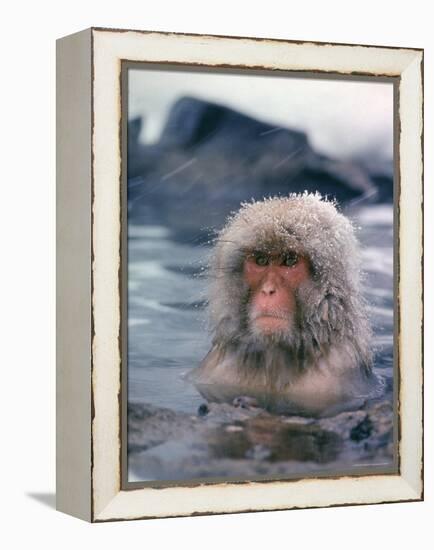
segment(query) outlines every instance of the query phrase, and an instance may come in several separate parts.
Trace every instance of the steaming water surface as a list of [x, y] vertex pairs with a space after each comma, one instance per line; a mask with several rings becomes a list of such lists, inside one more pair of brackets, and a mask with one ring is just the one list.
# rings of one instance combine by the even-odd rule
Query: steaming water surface
[[[205, 304], [206, 281], [201, 275], [210, 250], [206, 245], [180, 244], [173, 241], [168, 229], [158, 226], [129, 226], [128, 245], [128, 398], [189, 413], [195, 413], [198, 407], [204, 400], [191, 383], [183, 380], [182, 375], [197, 366], [210, 348], [210, 338], [207, 331]], [[346, 212], [354, 221], [363, 250], [364, 292], [369, 305], [371, 321], [374, 330], [375, 372], [387, 379], [391, 390], [393, 375], [393, 207], [389, 205], [374, 205]]]

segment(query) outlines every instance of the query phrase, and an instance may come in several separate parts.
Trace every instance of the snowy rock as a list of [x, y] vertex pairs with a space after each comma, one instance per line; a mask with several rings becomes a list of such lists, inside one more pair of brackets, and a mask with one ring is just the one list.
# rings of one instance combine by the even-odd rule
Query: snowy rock
[[[220, 227], [229, 213], [237, 209], [242, 201], [298, 192], [318, 190], [344, 204], [365, 197], [371, 201], [378, 198], [377, 186], [367, 170], [354, 163], [337, 161], [316, 153], [303, 132], [281, 127], [275, 127], [223, 106], [184, 96], [173, 105], [159, 142], [152, 145], [142, 145], [139, 140], [142, 121], [138, 119], [130, 120], [128, 135], [128, 205], [130, 218], [150, 224], [165, 225], [171, 229], [179, 241], [194, 238], [205, 240], [214, 229]], [[392, 181], [390, 175], [383, 170], [380, 175], [383, 189]], [[191, 207], [200, 204], [200, 209]]]

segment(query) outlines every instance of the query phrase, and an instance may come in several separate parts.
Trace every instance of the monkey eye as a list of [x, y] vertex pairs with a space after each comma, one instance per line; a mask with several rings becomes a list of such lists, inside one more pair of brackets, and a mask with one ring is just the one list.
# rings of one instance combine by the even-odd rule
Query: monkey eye
[[298, 257], [297, 253], [293, 251], [289, 251], [283, 256], [282, 261], [282, 265], [289, 267], [293, 267], [298, 261]]
[[269, 261], [268, 257], [264, 254], [256, 254], [254, 258], [255, 262], [258, 266], [264, 266], [268, 265]]

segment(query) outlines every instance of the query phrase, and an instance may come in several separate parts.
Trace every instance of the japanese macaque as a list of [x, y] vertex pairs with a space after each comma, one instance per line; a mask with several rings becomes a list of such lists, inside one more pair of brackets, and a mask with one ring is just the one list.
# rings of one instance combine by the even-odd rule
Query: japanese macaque
[[203, 396], [209, 400], [228, 401], [240, 396], [252, 397], [263, 406], [300, 414], [328, 414], [344, 403], [355, 402], [371, 397], [379, 383], [372, 373], [371, 332], [361, 295], [358, 244], [350, 221], [336, 209], [335, 205], [316, 194], [304, 194], [244, 204], [218, 234], [210, 264], [209, 315], [214, 338], [212, 348], [199, 366], [189, 376]]

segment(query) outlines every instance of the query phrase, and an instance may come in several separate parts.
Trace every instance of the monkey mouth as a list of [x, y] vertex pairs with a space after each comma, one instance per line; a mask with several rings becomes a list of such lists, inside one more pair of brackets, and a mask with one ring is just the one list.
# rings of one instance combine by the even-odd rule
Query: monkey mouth
[[287, 314], [278, 312], [273, 312], [262, 311], [255, 313], [252, 317], [252, 321], [256, 321], [263, 318], [267, 319], [268, 318], [289, 321], [289, 318]]
[[262, 332], [267, 333], [274, 333], [284, 331], [288, 329], [290, 321], [288, 314], [281, 312], [266, 312], [260, 311], [253, 315], [251, 319], [252, 323]]

